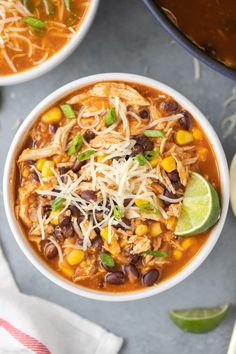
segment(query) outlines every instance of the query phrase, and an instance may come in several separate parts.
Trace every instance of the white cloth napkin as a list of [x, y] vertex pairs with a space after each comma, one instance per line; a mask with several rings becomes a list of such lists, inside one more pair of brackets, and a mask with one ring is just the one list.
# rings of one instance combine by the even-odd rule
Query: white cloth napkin
[[122, 339], [110, 333], [98, 326], [59, 306], [39, 298], [22, 294], [18, 290], [8, 266], [0, 248], [0, 353], [4, 354], [8, 353], [12, 354], [17, 353], [56, 354], [114, 354], [118, 353], [122, 345]]

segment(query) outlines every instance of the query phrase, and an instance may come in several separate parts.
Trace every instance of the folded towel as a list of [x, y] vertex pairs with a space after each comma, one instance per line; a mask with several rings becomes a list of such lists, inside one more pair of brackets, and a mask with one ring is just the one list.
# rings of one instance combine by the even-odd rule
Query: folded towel
[[12, 353], [61, 354], [114, 354], [118, 353], [122, 345], [122, 339], [108, 332], [102, 328], [57, 305], [36, 297], [25, 295], [19, 292], [0, 248], [0, 354]]

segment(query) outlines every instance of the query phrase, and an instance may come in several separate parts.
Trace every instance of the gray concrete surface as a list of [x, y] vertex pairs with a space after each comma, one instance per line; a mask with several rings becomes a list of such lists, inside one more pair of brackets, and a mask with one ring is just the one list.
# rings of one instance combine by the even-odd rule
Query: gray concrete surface
[[[201, 80], [194, 81], [193, 59], [169, 38], [146, 10], [141, 0], [101, 0], [97, 17], [89, 33], [82, 44], [70, 58], [50, 73], [40, 78], [24, 84], [0, 89], [0, 175], [2, 180], [4, 161], [11, 141], [15, 133], [15, 123], [18, 119], [23, 120], [38, 102], [58, 87], [77, 78], [96, 73], [113, 71], [128, 72], [145, 75], [171, 85], [192, 100], [209, 118], [221, 139], [229, 161], [235, 151], [235, 140], [231, 138], [222, 141], [221, 122], [224, 116], [236, 110], [236, 104], [223, 110], [223, 102], [236, 84], [232, 81], [214, 72], [201, 64]], [[66, 292], [50, 282], [39, 273], [27, 260], [18, 247], [9, 229], [1, 200], [0, 217], [0, 234], [2, 246], [21, 291], [25, 293], [39, 296], [59, 304], [101, 325], [124, 338], [125, 343], [122, 349], [122, 354], [197, 354], [201, 353], [222, 354], [226, 352], [236, 313], [234, 306], [232, 306], [228, 317], [215, 331], [202, 335], [184, 334], [169, 321], [168, 314], [169, 309], [197, 306], [212, 306], [225, 303], [236, 304], [236, 237], [235, 232], [236, 220], [230, 210], [220, 239], [210, 256], [198, 270], [181, 284], [170, 290], [155, 297], [132, 303], [103, 303], [84, 299]], [[66, 354], [71, 353], [69, 347]]]

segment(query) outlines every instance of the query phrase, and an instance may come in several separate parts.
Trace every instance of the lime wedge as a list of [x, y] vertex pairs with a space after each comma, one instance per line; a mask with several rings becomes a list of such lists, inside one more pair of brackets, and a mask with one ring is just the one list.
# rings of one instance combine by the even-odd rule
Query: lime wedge
[[222, 321], [226, 315], [229, 305], [226, 304], [218, 307], [208, 308], [199, 308], [183, 310], [174, 310], [170, 312], [170, 317], [175, 324], [184, 331], [195, 333], [204, 333], [212, 330], [218, 326]]
[[219, 198], [217, 192], [213, 186], [203, 177], [197, 173], [192, 173], [191, 177], [187, 185], [183, 201], [182, 211], [177, 223], [175, 234], [179, 236], [189, 236], [199, 234], [206, 231], [216, 223], [220, 215], [220, 207]]

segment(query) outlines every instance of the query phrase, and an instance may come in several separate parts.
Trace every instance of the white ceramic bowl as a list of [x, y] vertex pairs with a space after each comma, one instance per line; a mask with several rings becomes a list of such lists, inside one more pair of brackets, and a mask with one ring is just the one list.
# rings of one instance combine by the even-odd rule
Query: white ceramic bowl
[[[205, 259], [210, 253], [219, 237], [225, 221], [229, 202], [229, 183], [228, 168], [224, 152], [217, 136], [211, 125], [201, 112], [188, 100], [179, 93], [171, 88], [161, 83], [145, 77], [135, 75], [119, 73], [109, 73], [107, 74], [100, 74], [87, 77], [74, 81], [66, 85], [54, 92], [41, 102], [29, 115], [25, 120], [17, 132], [10, 147], [5, 166], [3, 186], [5, 211], [13, 234], [19, 246], [26, 256], [37, 269], [49, 279], [63, 288], [73, 293], [92, 299], [110, 301], [127, 301], [145, 298], [162, 292], [170, 288], [179, 283], [192, 273]], [[20, 151], [23, 143], [28, 132], [37, 117], [49, 107], [66, 95], [83, 86], [99, 81], [106, 81], [109, 80], [123, 80], [131, 82], [140, 83], [154, 88], [164, 92], [170, 95], [182, 106], [191, 113], [203, 128], [213, 146], [219, 167], [221, 185], [222, 197], [221, 201], [222, 205], [222, 213], [219, 221], [211, 232], [207, 241], [201, 250], [191, 262], [183, 269], [171, 278], [161, 282], [155, 286], [134, 292], [124, 293], [105, 293], [85, 288], [71, 283], [63, 278], [48, 267], [32, 249], [22, 234], [21, 230], [15, 217], [14, 208], [14, 198], [12, 189], [9, 182], [12, 181], [14, 174], [14, 162]]]
[[0, 76], [0, 86], [5, 86], [12, 85], [28, 81], [35, 78], [43, 75], [48, 72], [61, 63], [73, 52], [82, 41], [89, 29], [92, 23], [96, 13], [99, 4], [99, 0], [91, 0], [91, 3], [85, 16], [78, 30], [73, 38], [60, 50], [57, 53], [40, 65], [36, 66], [31, 69], [15, 74], [10, 75]]

